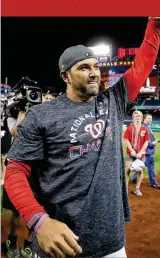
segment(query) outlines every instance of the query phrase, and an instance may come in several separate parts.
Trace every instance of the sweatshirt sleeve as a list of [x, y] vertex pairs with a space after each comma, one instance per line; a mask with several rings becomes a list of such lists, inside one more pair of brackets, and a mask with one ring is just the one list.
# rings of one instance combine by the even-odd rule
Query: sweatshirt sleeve
[[155, 63], [158, 54], [158, 50], [160, 45], [160, 21], [149, 20], [146, 30], [144, 39], [135, 58], [134, 63], [130, 69], [125, 72], [124, 76], [126, 83], [126, 84], [128, 91], [128, 97], [131, 102], [135, 101], [140, 89], [143, 85], [143, 84], [151, 72]]
[[24, 163], [11, 160], [10, 160], [6, 168], [5, 178], [4, 185], [8, 194], [9, 198], [22, 217], [23, 217], [29, 229], [33, 226], [46, 211], [44, 209], [37, 201], [34, 196], [33, 192], [30, 186], [27, 178], [30, 176], [31, 171], [31, 167], [28, 165]]

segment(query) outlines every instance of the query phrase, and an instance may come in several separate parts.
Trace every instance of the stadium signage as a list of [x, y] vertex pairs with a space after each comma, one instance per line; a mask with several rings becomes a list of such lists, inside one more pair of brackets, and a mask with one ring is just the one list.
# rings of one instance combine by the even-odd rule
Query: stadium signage
[[156, 91], [156, 86], [151, 86], [147, 87], [143, 86], [142, 88], [141, 86], [140, 92], [143, 93], [155, 93]]
[[[122, 66], [128, 66], [128, 70], [129, 68], [133, 63], [134, 65], [134, 61], [117, 61], [109, 62], [109, 61], [107, 62], [102, 59], [99, 59], [99, 67], [107, 67]], [[157, 70], [158, 68], [157, 64], [154, 64], [153, 66], [153, 70]]]

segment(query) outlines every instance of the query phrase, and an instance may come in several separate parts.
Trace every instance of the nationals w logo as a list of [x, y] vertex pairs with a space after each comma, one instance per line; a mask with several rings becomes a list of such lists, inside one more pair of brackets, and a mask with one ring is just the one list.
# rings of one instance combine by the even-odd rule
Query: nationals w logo
[[85, 131], [91, 135], [94, 139], [97, 139], [101, 134], [104, 128], [105, 124], [103, 120], [99, 119], [95, 124], [89, 124], [85, 126]]

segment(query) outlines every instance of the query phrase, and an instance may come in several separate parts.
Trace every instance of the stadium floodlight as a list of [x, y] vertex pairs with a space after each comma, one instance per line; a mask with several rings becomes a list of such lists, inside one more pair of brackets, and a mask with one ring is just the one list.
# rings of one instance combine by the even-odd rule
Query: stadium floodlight
[[96, 56], [111, 56], [111, 45], [108, 45], [103, 43], [92, 47], [89, 47], [94, 53]]

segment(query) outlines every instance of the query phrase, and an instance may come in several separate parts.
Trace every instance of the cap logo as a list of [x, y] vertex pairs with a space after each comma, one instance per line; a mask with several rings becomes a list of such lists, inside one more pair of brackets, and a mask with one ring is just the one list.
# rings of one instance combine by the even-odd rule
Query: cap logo
[[87, 53], [84, 54], [88, 57], [90, 55]]
[[64, 68], [64, 65], [61, 65], [62, 69]]

